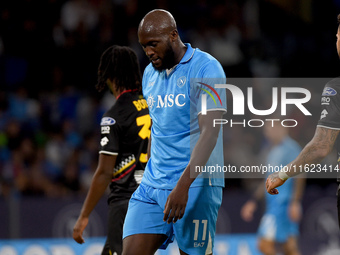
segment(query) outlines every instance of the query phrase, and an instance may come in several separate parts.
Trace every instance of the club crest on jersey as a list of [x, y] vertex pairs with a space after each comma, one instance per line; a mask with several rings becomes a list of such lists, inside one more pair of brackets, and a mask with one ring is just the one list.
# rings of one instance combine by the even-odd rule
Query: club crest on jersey
[[115, 119], [114, 119], [110, 117], [105, 117], [101, 119], [101, 125], [100, 123], [101, 127], [103, 125], [114, 125], [116, 123]]
[[335, 96], [337, 93], [338, 92], [334, 89], [329, 87], [325, 87], [323, 91], [322, 96]]
[[181, 76], [181, 77], [177, 79], [177, 86], [181, 88], [185, 85], [186, 81], [186, 77], [185, 76]]

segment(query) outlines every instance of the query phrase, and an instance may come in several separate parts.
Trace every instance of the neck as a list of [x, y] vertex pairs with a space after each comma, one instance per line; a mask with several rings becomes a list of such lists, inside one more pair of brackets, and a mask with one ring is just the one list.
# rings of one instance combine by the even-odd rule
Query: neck
[[186, 47], [184, 43], [180, 41], [178, 47], [177, 46], [178, 50], [176, 53], [175, 51], [176, 57], [175, 59], [177, 65], [181, 60], [185, 54], [187, 49], [187, 45]]

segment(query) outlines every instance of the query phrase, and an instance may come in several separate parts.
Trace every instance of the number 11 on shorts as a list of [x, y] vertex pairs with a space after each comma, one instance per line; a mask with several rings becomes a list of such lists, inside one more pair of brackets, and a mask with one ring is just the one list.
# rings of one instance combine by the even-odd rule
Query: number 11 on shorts
[[[198, 234], [200, 227], [200, 220], [193, 220], [194, 225], [195, 224], [194, 241], [197, 241], [198, 239]], [[207, 225], [208, 220], [202, 220], [201, 222], [201, 226], [203, 223], [203, 228], [202, 241], [205, 241], [206, 237]]]

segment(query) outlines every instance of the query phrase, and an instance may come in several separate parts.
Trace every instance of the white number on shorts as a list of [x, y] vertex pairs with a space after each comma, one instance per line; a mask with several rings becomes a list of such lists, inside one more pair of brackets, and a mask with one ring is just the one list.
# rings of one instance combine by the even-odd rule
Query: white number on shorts
[[[193, 222], [195, 225], [194, 240], [195, 241], [197, 241], [198, 238], [199, 224], [200, 223], [199, 220], [193, 220]], [[202, 220], [203, 228], [202, 240], [203, 242], [206, 238], [206, 236], [207, 224], [208, 220]]]

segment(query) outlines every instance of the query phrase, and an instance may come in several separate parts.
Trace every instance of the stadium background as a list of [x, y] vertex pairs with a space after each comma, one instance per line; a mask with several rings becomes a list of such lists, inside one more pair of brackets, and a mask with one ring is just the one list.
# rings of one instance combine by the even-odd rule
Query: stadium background
[[[137, 26], [142, 17], [151, 9], [162, 8], [169, 10], [175, 17], [182, 40], [210, 53], [221, 62], [228, 77], [335, 77], [339, 75], [340, 64], [335, 49], [337, 22], [336, 18], [340, 10], [340, 0], [227, 0], [173, 1], [103, 0], [9, 0], [0, 2], [0, 255], [4, 250], [4, 245], [33, 238], [69, 238], [97, 163], [99, 134], [98, 124], [102, 114], [113, 102], [110, 94], [96, 92], [94, 87], [100, 54], [111, 44], [129, 45], [138, 53], [142, 71], [148, 62], [138, 43]], [[300, 245], [304, 254], [338, 254], [340, 246], [336, 215], [335, 179], [308, 179], [303, 203], [304, 215], [301, 225]], [[259, 179], [242, 177], [238, 179], [227, 179], [224, 198], [218, 221], [217, 234], [231, 237], [246, 234], [253, 234], [247, 241], [252, 242], [263, 209], [258, 211], [253, 223], [246, 223], [239, 217], [239, 210], [256, 186]], [[225, 127], [226, 163], [234, 165], [255, 165], [262, 160], [267, 145], [260, 129]], [[307, 87], [313, 95], [309, 107], [314, 116], [305, 119], [298, 116], [302, 122], [294, 129], [292, 135], [303, 146], [312, 138], [319, 115], [319, 102], [323, 84]], [[86, 235], [96, 237], [105, 236], [106, 204], [104, 197], [93, 214]], [[260, 88], [255, 88], [258, 101], [264, 102], [272, 100]], [[335, 161], [335, 154], [326, 162]], [[256, 254], [241, 252], [232, 254]]]

